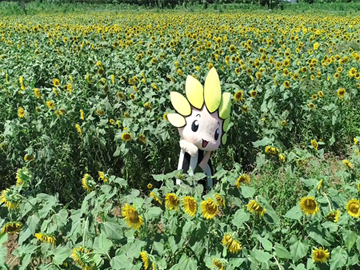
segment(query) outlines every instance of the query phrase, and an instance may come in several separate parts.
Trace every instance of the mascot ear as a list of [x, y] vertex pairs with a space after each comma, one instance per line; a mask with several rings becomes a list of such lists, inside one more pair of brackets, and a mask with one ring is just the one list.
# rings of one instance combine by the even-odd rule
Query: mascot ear
[[218, 74], [215, 69], [216, 68], [211, 68], [206, 78], [204, 86], [204, 98], [206, 106], [209, 112], [212, 113], [216, 111], [219, 107], [221, 102], [222, 95], [221, 94], [221, 89], [220, 82]]
[[189, 103], [185, 97], [179, 93], [177, 92], [171, 92], [170, 94], [171, 102], [176, 111], [181, 114], [181, 115], [186, 117], [190, 115], [191, 115], [191, 107]]
[[219, 109], [219, 117], [223, 119], [227, 119], [229, 117], [231, 108], [231, 94], [229, 93], [223, 93]]
[[204, 96], [203, 87], [201, 83], [196, 79], [188, 74], [185, 87], [186, 95], [187, 99], [188, 99], [192, 106], [200, 110], [201, 110], [202, 107], [204, 102]]
[[186, 121], [184, 117], [178, 114], [174, 113], [169, 113], [167, 116], [168, 119], [170, 123], [174, 126], [178, 128], [184, 127], [186, 125]]

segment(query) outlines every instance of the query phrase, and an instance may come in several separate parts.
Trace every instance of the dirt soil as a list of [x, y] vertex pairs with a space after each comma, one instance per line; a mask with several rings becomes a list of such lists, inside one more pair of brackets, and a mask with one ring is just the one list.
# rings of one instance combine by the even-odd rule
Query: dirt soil
[[13, 269], [14, 266], [18, 264], [19, 264], [19, 260], [14, 256], [13, 257], [12, 252], [16, 250], [18, 246], [18, 240], [17, 242], [18, 236], [18, 234], [9, 234], [8, 236], [8, 240], [5, 244], [5, 246], [7, 249], [7, 254], [5, 262], [8, 264], [10, 264], [10, 269]]

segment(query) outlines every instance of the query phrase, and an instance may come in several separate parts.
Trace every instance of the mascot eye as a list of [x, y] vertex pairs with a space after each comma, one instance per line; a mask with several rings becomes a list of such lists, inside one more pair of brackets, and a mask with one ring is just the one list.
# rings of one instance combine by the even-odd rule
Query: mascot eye
[[191, 128], [193, 132], [196, 132], [198, 130], [199, 126], [199, 121], [197, 120], [195, 120], [192, 124]]
[[219, 129], [218, 129], [215, 131], [215, 135], [214, 136], [215, 140], [218, 140], [220, 133]]

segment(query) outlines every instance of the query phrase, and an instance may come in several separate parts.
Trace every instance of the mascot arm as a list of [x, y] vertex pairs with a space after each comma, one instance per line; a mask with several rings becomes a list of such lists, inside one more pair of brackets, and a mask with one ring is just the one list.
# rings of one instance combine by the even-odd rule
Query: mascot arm
[[184, 151], [188, 153], [192, 156], [196, 156], [198, 152], [198, 148], [194, 144], [182, 139], [181, 141], [180, 139], [180, 148]]

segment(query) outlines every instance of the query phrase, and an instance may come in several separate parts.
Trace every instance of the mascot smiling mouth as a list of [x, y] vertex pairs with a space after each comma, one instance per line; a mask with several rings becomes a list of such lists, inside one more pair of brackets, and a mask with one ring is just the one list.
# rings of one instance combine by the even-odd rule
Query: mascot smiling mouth
[[209, 142], [210, 141], [207, 141], [203, 139], [202, 140], [202, 147], [205, 148]]

